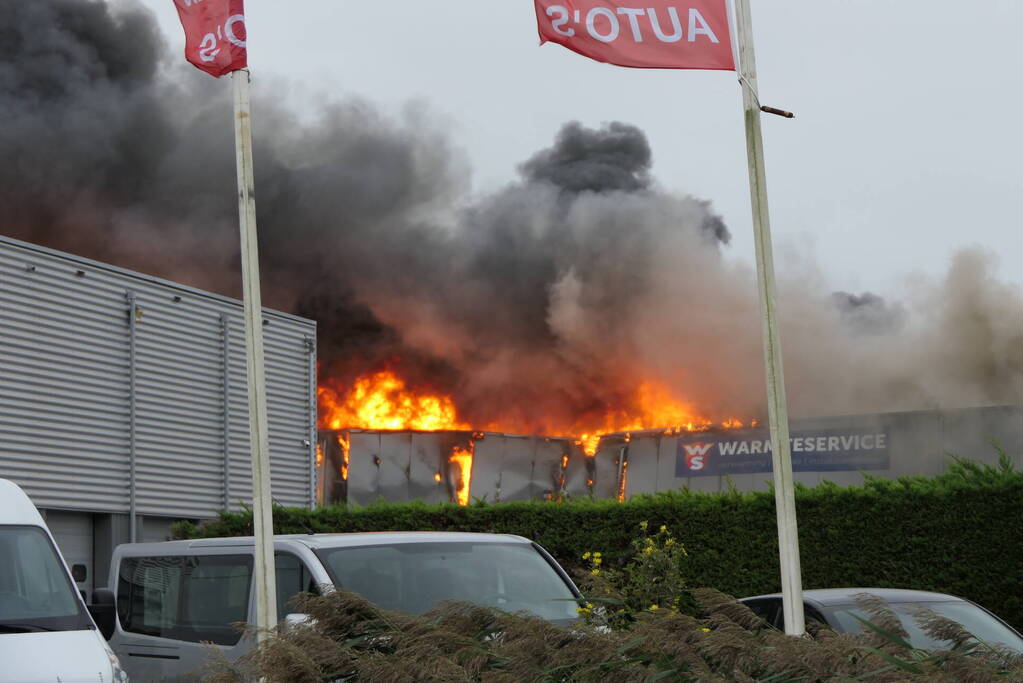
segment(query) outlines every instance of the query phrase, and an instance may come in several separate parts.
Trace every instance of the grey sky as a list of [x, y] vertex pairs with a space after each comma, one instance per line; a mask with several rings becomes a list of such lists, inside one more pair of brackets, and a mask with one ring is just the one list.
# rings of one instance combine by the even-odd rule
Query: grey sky
[[[941, 275], [956, 247], [980, 244], [998, 255], [1001, 277], [1023, 286], [1021, 212], [1023, 208], [1019, 76], [1023, 62], [1016, 37], [1023, 24], [1023, 4], [1017, 0], [982, 0], [973, 4], [936, 0], [797, 0], [753, 1], [753, 14], [762, 102], [796, 112], [794, 121], [765, 116], [765, 137], [772, 216], [780, 270], [795, 259], [818, 261], [831, 288], [853, 291], [871, 290], [899, 298], [908, 277]], [[249, 57], [256, 88], [289, 86], [279, 94], [301, 103], [305, 98], [363, 96], [397, 113], [408, 100], [425, 101], [437, 115], [449, 121], [451, 134], [473, 165], [475, 191], [488, 191], [514, 178], [514, 166], [548, 144], [562, 123], [575, 118], [590, 126], [614, 119], [636, 124], [648, 134], [654, 153], [654, 173], [662, 185], [712, 201], [733, 231], [730, 257], [752, 262], [752, 243], [739, 89], [732, 73], [631, 70], [595, 63], [555, 45], [538, 46], [532, 2], [449, 0], [445, 3], [308, 0], [288, 3], [248, 0]], [[171, 0], [144, 0], [156, 14], [174, 51], [179, 54], [184, 42]]]

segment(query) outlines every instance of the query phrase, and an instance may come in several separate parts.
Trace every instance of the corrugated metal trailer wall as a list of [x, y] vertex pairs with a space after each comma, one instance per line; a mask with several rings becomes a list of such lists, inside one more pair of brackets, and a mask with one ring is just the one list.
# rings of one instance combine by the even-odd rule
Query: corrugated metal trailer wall
[[[472, 453], [469, 501], [484, 499], [491, 502], [585, 496], [626, 500], [633, 495], [685, 488], [708, 491], [768, 489], [772, 479], [766, 427], [748, 429], [713, 429], [701, 432], [658, 430], [603, 435], [593, 455], [586, 455], [574, 439], [470, 431], [430, 432], [357, 430], [321, 431], [323, 501], [364, 505], [382, 499], [388, 501], [456, 502], [460, 471], [451, 459], [457, 447]], [[827, 480], [843, 485], [863, 483], [865, 473], [883, 477], [932, 476], [945, 471], [952, 455], [992, 465], [999, 458], [992, 441], [1016, 456], [1023, 450], [1023, 406], [999, 406], [950, 411], [925, 411], [791, 420], [794, 480], [812, 486]]]
[[606, 498], [615, 494], [618, 471], [618, 453], [602, 455], [596, 458], [585, 455], [580, 444], [571, 438], [515, 435], [491, 432], [449, 431], [429, 432], [354, 430], [324, 430], [319, 433], [319, 447], [323, 456], [320, 463], [321, 499], [326, 503], [348, 503], [364, 505], [383, 499], [391, 503], [418, 500], [429, 503], [456, 502], [462, 478], [461, 464], [453, 459], [457, 448], [472, 455], [467, 501], [482, 500], [493, 502], [594, 495]]
[[[863, 483], [865, 474], [887, 478], [906, 476], [934, 476], [946, 471], [952, 455], [985, 464], [996, 464], [999, 456], [993, 442], [1017, 458], [1023, 449], [1023, 408], [1016, 406], [996, 406], [945, 411], [923, 411], [791, 420], [790, 426], [794, 481], [812, 487], [826, 480], [845, 486]], [[770, 438], [765, 427], [756, 429], [730, 430], [676, 434], [652, 431], [635, 433], [625, 443], [620, 435], [605, 436], [596, 454], [609, 459], [624, 444], [625, 475], [623, 485], [626, 496], [685, 487], [693, 490], [722, 491], [734, 488], [743, 491], [768, 489], [772, 480], [768, 453], [757, 454], [746, 445]]]
[[[244, 335], [241, 302], [221, 296], [6, 238], [0, 240], [0, 475], [21, 484], [39, 507], [186, 518], [209, 518], [225, 508], [236, 510], [251, 497]], [[282, 505], [309, 506], [315, 502], [315, 322], [265, 309], [264, 322], [273, 496]]]

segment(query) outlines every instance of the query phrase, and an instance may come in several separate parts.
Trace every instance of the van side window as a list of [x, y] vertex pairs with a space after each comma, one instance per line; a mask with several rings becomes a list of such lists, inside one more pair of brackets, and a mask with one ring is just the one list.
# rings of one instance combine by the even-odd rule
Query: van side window
[[253, 561], [251, 555], [228, 555], [223, 556], [184, 556], [123, 558], [119, 570], [117, 607], [122, 628], [129, 632], [193, 642], [207, 641], [222, 645], [235, 645], [242, 635], [232, 624], [248, 620], [248, 603]]
[[275, 557], [276, 578], [277, 614], [279, 620], [283, 620], [287, 614], [297, 611], [289, 603], [297, 595], [304, 592], [318, 594], [318, 589], [309, 570], [296, 556], [289, 553], [277, 553]]

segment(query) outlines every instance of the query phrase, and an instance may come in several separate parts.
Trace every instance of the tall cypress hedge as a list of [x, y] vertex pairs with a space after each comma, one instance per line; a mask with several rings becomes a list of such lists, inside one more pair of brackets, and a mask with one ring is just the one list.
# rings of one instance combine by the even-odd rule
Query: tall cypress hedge
[[[958, 461], [939, 477], [890, 480], [868, 477], [861, 486], [841, 487], [830, 483], [797, 489], [796, 496], [804, 587], [899, 587], [950, 593], [975, 600], [1023, 631], [1023, 477], [1004, 457], [999, 468]], [[313, 510], [277, 507], [274, 512], [276, 533], [310, 533], [400, 530], [466, 531], [518, 534], [539, 542], [569, 570], [579, 567], [584, 551], [602, 551], [606, 562], [623, 562], [642, 521], [668, 526], [689, 551], [686, 579], [691, 586], [709, 586], [740, 597], [780, 591], [774, 496], [769, 492], [729, 492], [712, 494], [682, 490], [638, 497], [626, 503], [590, 499], [553, 502], [476, 503], [471, 506], [380, 503], [361, 508], [329, 507]], [[174, 531], [181, 538], [252, 534], [250, 513], [232, 513], [198, 526], [180, 522]]]

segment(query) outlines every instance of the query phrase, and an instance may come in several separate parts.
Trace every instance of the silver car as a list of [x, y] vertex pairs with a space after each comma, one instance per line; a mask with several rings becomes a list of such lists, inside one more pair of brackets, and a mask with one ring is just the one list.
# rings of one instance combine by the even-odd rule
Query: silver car
[[[922, 629], [915, 616], [923, 608], [959, 624], [985, 644], [1002, 646], [1023, 655], [1023, 637], [1005, 622], [981, 606], [968, 600], [947, 594], [912, 590], [868, 588], [808, 589], [803, 592], [806, 619], [819, 621], [839, 633], [857, 633], [863, 630], [863, 624], [856, 617], [870, 621], [871, 617], [857, 602], [858, 595], [867, 594], [880, 598], [898, 617], [907, 634], [907, 640], [914, 648], [926, 650], [948, 649], [949, 644], [934, 639]], [[744, 598], [740, 600], [760, 617], [779, 629], [784, 629], [781, 593]]]
[[[539, 545], [519, 536], [491, 534], [418, 532], [365, 533], [276, 536], [275, 543], [278, 614], [284, 620], [292, 596], [333, 586], [358, 593], [381, 608], [416, 615], [446, 600], [468, 601], [510, 612], [524, 611], [558, 623], [575, 620], [579, 592], [562, 568]], [[213, 643], [231, 660], [252, 648], [252, 638], [240, 634], [233, 623], [255, 623], [252, 577], [254, 546], [252, 537], [240, 537], [121, 545], [114, 552], [108, 590], [99, 589], [99, 596], [116, 604], [116, 619], [102, 627], [132, 680], [149, 681], [190, 680], [200, 669], [206, 655], [204, 643]]]

